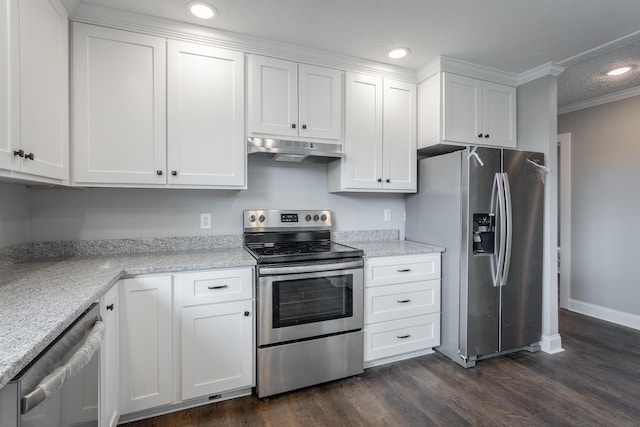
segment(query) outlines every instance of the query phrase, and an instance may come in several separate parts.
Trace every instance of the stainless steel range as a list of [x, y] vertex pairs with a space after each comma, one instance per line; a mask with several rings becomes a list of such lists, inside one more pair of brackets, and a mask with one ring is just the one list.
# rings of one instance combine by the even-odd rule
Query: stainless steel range
[[246, 210], [244, 214], [244, 235], [245, 247], [257, 259], [257, 397], [263, 397], [357, 374], [363, 373], [363, 251], [331, 241], [331, 212], [327, 210], [318, 211], [302, 210]]

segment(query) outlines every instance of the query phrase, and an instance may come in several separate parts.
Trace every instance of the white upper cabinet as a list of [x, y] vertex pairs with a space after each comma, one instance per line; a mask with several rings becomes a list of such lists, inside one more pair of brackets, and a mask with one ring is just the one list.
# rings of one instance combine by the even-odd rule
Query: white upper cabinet
[[246, 150], [244, 136], [244, 55], [240, 52], [225, 50], [204, 45], [174, 41], [167, 42], [164, 38], [82, 24], [74, 24], [73, 68], [74, 74], [74, 113], [73, 180], [75, 184], [94, 186], [218, 188], [246, 188]]
[[385, 79], [379, 77], [346, 72], [344, 159], [329, 163], [329, 191], [369, 191], [416, 192], [416, 85]]
[[67, 184], [69, 179], [69, 115], [68, 14], [62, 3], [56, 0], [2, 0], [0, 15], [0, 31], [2, 35], [0, 50], [1, 63], [0, 68], [0, 103], [0, 169], [0, 175], [28, 181]]
[[340, 140], [342, 133], [342, 72], [338, 70], [308, 65], [272, 58], [253, 55], [250, 59], [250, 65], [248, 83], [249, 98], [248, 113], [248, 133], [253, 136], [293, 138]]
[[161, 38], [82, 24], [73, 24], [73, 130], [73, 182], [79, 184], [166, 184], [166, 77], [165, 40]]
[[244, 53], [184, 42], [168, 41], [168, 183], [173, 184], [244, 187], [246, 154], [244, 128]]
[[442, 142], [469, 145], [487, 145], [511, 148], [516, 148], [516, 88], [445, 72], [436, 74], [418, 85], [418, 148], [435, 147]]

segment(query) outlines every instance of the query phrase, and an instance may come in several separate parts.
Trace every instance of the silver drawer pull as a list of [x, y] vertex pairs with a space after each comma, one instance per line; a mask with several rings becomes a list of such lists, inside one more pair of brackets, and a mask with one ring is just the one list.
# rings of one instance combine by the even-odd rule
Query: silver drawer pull
[[405, 268], [407, 269], [398, 269], [397, 272], [401, 273], [405, 272], [409, 272], [412, 270], [409, 268]]
[[228, 288], [228, 285], [224, 284], [226, 285], [210, 286], [208, 286], [208, 289], [212, 290]]
[[404, 299], [406, 300], [397, 300], [397, 303], [408, 303], [412, 300], [408, 299]]
[[398, 339], [406, 339], [410, 337], [411, 336], [410, 334], [406, 334], [406, 335], [397, 336]]

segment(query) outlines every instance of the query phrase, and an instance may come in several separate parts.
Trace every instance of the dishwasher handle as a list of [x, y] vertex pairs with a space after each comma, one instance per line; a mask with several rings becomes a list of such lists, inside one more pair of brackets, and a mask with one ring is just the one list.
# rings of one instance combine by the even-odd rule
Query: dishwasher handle
[[105, 334], [105, 324], [99, 316], [84, 342], [70, 358], [66, 364], [54, 370], [48, 375], [29, 393], [22, 398], [21, 413], [25, 414], [54, 395], [62, 388], [65, 383], [83, 369], [87, 365], [101, 345]]

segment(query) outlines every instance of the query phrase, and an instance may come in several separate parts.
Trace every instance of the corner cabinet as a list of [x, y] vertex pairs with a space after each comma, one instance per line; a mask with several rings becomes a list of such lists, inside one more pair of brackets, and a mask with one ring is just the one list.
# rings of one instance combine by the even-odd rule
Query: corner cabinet
[[220, 49], [210, 46], [169, 40], [159, 37], [77, 23], [73, 27], [73, 54], [74, 134], [72, 154], [74, 184], [90, 186], [132, 187], [246, 188], [244, 126], [244, 53]]
[[25, 181], [58, 184], [69, 184], [69, 107], [68, 12], [59, 0], [0, 0], [0, 32], [2, 41], [0, 45], [0, 135], [0, 176]]
[[364, 295], [364, 356], [365, 368], [432, 352], [432, 348], [440, 345], [440, 275], [441, 267], [440, 254], [413, 255], [367, 258], [365, 262]]
[[267, 57], [252, 55], [249, 59], [248, 92], [249, 101], [248, 110], [248, 134], [252, 136], [274, 138], [312, 140], [341, 140], [342, 132], [342, 71]]
[[443, 142], [466, 145], [484, 145], [511, 148], [516, 148], [516, 88], [459, 75], [443, 72], [433, 76], [418, 85], [418, 149], [430, 147]]
[[416, 85], [373, 76], [351, 73], [346, 73], [345, 114], [345, 137], [344, 144], [345, 158], [329, 163], [329, 190], [333, 192], [346, 191], [414, 192], [417, 188], [416, 135]]

